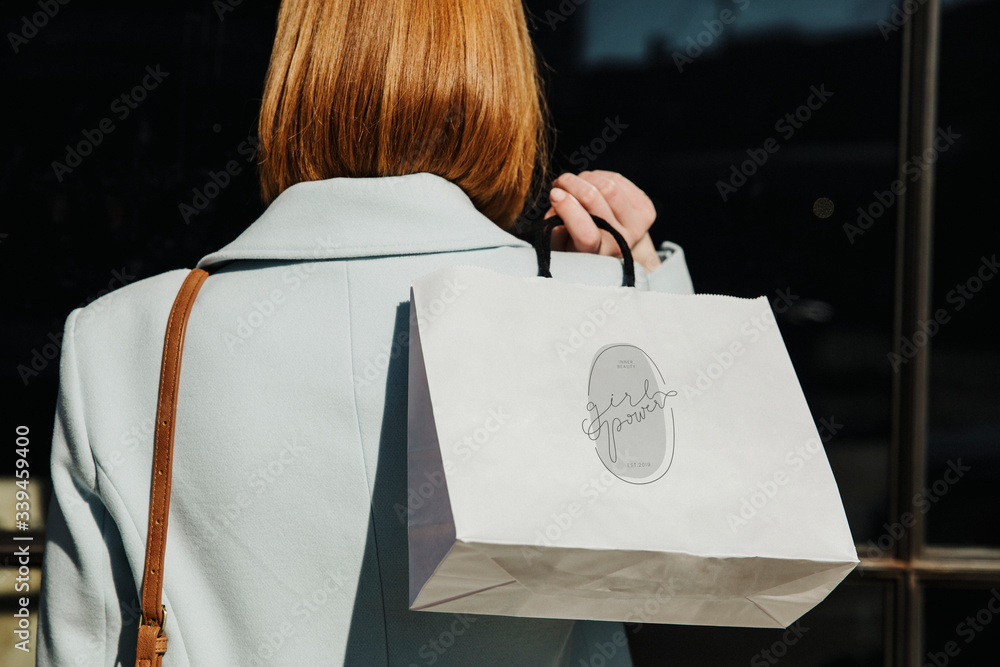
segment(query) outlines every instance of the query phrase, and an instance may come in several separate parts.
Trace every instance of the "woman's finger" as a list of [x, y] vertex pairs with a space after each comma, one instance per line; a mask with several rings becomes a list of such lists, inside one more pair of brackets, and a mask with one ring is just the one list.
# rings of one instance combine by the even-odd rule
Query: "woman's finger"
[[645, 192], [626, 177], [619, 173], [602, 170], [595, 170], [591, 173], [605, 177], [613, 181], [621, 190], [625, 195], [634, 209], [639, 212], [651, 217], [655, 220], [656, 216], [656, 211], [652, 202]]
[[594, 253], [614, 256], [620, 254], [620, 250], [609, 234], [599, 229], [590, 214], [578, 200], [571, 194], [560, 188], [553, 188], [550, 194], [550, 200], [556, 213], [564, 223], [568, 238], [564, 249], [588, 253]]
[[595, 169], [578, 174], [564, 173], [555, 180], [551, 198], [552, 207], [544, 214], [546, 219], [557, 214], [564, 219], [566, 226], [553, 229], [552, 250], [576, 251], [614, 255], [621, 254], [611, 234], [598, 229], [591, 216], [602, 217], [623, 235], [630, 247], [634, 248], [645, 238], [656, 217], [655, 207], [643, 191], [619, 173]]
[[647, 215], [635, 209], [632, 204], [629, 197], [615, 180], [595, 172], [581, 172], [579, 177], [595, 186], [609, 207], [613, 216], [621, 226], [630, 231], [626, 237], [632, 245], [645, 234], [654, 221]]
[[592, 183], [575, 174], [565, 173], [558, 177], [554, 183], [555, 186], [564, 190], [574, 197], [590, 215], [598, 216], [606, 220], [627, 238], [630, 244], [640, 236], [631, 234], [617, 219], [613, 211], [600, 190]]

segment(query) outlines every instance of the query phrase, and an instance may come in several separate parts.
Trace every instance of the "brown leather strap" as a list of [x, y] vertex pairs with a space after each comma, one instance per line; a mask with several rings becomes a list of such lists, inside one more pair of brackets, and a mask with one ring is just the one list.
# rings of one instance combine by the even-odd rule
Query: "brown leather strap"
[[141, 602], [142, 613], [137, 641], [136, 667], [160, 667], [167, 645], [167, 639], [163, 631], [165, 609], [161, 604], [164, 558], [169, 507], [174, 430], [182, 349], [187, 322], [194, 300], [208, 273], [200, 269], [194, 269], [188, 274], [174, 302], [167, 324], [161, 369], [154, 447], [150, 507]]
[[136, 667], [161, 667], [163, 654], [167, 651], [167, 636], [157, 634], [161, 631], [159, 626], [151, 625], [140, 625], [138, 636]]

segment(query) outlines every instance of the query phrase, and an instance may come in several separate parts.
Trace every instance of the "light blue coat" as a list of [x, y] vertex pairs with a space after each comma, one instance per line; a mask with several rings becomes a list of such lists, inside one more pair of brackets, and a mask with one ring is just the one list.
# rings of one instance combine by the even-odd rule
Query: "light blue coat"
[[[620, 624], [418, 612], [407, 610], [406, 451], [408, 288], [414, 278], [452, 264], [473, 264], [514, 275], [536, 275], [535, 251], [482, 216], [458, 187], [435, 175], [419, 174], [393, 178], [333, 179], [289, 187], [238, 239], [197, 263], [211, 272], [194, 305], [187, 331], [180, 382], [163, 600], [167, 610], [168, 666], [335, 665], [631, 665]], [[39, 665], [133, 665], [148, 512], [154, 414], [167, 313], [188, 270], [176, 270], [128, 285], [70, 314], [65, 327], [52, 455], [53, 499], [49, 516], [40, 617]], [[556, 279], [602, 285], [622, 283], [619, 259], [556, 252], [551, 269]], [[681, 249], [666, 243], [665, 264], [648, 276], [637, 266], [637, 287], [690, 293], [691, 285]]]

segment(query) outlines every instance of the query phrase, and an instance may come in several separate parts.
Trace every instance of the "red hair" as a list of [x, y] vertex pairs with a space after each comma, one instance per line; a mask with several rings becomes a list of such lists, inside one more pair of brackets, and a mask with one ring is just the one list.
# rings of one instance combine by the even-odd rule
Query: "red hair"
[[337, 177], [377, 177], [429, 171], [453, 182], [463, 189], [480, 211], [503, 228], [510, 228], [544, 172], [548, 157], [547, 112], [521, 0], [284, 0], [279, 13], [276, 38], [267, 75], [259, 124], [261, 192], [268, 203], [294, 183]]

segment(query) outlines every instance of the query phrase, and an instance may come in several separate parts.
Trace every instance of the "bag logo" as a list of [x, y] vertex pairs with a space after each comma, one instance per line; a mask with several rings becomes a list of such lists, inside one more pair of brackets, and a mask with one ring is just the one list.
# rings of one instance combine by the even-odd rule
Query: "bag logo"
[[678, 391], [661, 391], [664, 381], [656, 365], [643, 350], [631, 344], [614, 344], [602, 347], [594, 357], [589, 375], [587, 411], [590, 417], [582, 422], [583, 431], [594, 444], [600, 460], [610, 472], [623, 481], [634, 484], [647, 484], [662, 478], [672, 465], [675, 443], [674, 408], [667, 406], [668, 398], [676, 396]]

